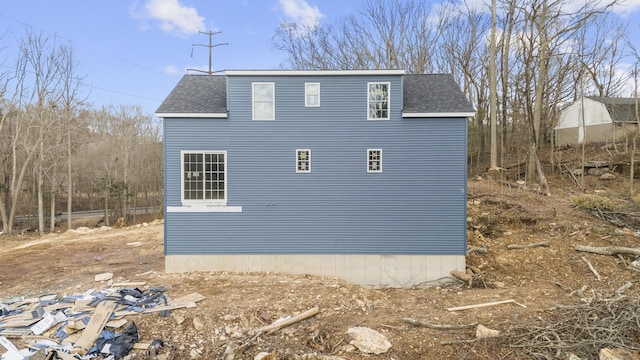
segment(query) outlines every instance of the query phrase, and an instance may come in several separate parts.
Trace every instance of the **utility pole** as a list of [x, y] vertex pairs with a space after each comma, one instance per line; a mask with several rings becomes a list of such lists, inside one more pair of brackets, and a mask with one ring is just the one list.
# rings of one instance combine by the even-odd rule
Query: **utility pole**
[[210, 31], [206, 32], [199, 31], [199, 34], [208, 35], [209, 37], [209, 44], [192, 44], [192, 46], [200, 46], [209, 48], [209, 58], [208, 71], [197, 69], [187, 69], [187, 71], [196, 71], [208, 74], [210, 75], [219, 71], [212, 71], [212, 51], [213, 47], [224, 45], [229, 45], [229, 43], [223, 43], [213, 44], [212, 39], [213, 35], [222, 33], [222, 31], [214, 32]]

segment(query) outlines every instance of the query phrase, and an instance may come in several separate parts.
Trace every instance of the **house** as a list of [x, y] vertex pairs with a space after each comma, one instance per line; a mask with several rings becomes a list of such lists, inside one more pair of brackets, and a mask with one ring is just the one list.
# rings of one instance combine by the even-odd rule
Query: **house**
[[558, 123], [555, 129], [555, 144], [561, 146], [586, 142], [611, 142], [622, 141], [628, 133], [637, 130], [636, 105], [637, 98], [618, 98], [589, 96], [581, 98], [570, 105], [561, 112]]
[[475, 112], [450, 75], [408, 75], [400, 70], [307, 71], [297, 70], [229, 70], [223, 75], [184, 75], [156, 112], [164, 121], [165, 205], [165, 267], [168, 272], [205, 271], [243, 271], [280, 272], [338, 277], [357, 284], [378, 287], [399, 287], [423, 284], [449, 276], [450, 270], [465, 270], [466, 237], [467, 121]]

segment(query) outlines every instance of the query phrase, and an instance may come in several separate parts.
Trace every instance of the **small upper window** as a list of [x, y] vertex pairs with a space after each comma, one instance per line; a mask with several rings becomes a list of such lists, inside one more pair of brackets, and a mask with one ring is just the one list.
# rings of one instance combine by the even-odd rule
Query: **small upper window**
[[311, 173], [311, 149], [296, 149], [296, 173]]
[[382, 149], [367, 149], [367, 172], [371, 173], [375, 173], [382, 172]]
[[320, 107], [320, 83], [305, 83], [305, 107]]
[[384, 83], [368, 83], [368, 120], [389, 120], [389, 93], [390, 83], [386, 82]]
[[252, 83], [252, 120], [275, 120], [275, 87], [274, 83]]

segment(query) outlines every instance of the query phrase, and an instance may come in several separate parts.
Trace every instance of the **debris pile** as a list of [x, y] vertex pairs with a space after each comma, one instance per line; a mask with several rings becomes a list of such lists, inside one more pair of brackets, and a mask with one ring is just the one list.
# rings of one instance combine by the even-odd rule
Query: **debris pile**
[[[18, 297], [0, 300], [0, 346], [6, 349], [0, 360], [45, 360], [56, 359], [67, 360], [90, 359], [120, 360], [135, 347], [156, 353], [162, 346], [162, 340], [157, 339], [149, 344], [139, 343], [140, 338], [135, 322], [125, 319], [129, 315], [157, 313], [161, 317], [169, 316], [172, 309], [195, 307], [197, 302], [204, 299], [202, 295], [194, 293], [171, 301], [165, 294], [166, 289], [162, 287], [147, 287], [145, 282], [129, 283], [112, 283], [111, 273], [96, 275], [96, 281], [109, 281], [110, 286], [99, 289], [90, 289], [82, 293], [71, 295], [48, 294], [33, 298]], [[25, 348], [20, 349], [11, 341], [15, 339]]]

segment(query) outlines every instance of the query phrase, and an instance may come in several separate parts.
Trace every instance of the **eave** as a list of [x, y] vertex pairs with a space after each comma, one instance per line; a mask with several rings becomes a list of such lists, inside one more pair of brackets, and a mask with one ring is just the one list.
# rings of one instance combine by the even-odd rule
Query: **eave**
[[156, 113], [156, 117], [167, 118], [228, 118], [228, 113], [227, 112], [223, 113]]

